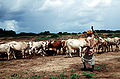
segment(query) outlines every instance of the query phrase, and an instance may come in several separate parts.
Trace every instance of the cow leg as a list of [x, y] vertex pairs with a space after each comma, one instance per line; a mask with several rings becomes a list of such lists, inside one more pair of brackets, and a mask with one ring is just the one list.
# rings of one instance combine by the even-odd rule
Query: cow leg
[[113, 45], [111, 45], [111, 49], [113, 53]]
[[105, 46], [107, 47], [107, 52], [109, 52], [109, 46]]
[[61, 48], [59, 48], [59, 54], [61, 54]]
[[42, 51], [44, 56], [46, 55], [45, 51], [44, 50]]
[[45, 54], [44, 56], [43, 51], [42, 52], [38, 51], [38, 53], [40, 53], [44, 58]]
[[98, 46], [96, 46], [96, 53], [100, 52], [98, 50]]
[[8, 61], [10, 58], [10, 48], [7, 49]]
[[63, 49], [62, 47], [63, 51], [63, 56], [67, 51], [65, 46]]
[[107, 48], [108, 47], [104, 46], [104, 52], [107, 52]]
[[71, 52], [69, 52], [69, 56], [72, 57]]
[[70, 57], [72, 57], [71, 52], [72, 54], [72, 49], [69, 49], [68, 52]]
[[8, 61], [10, 58], [10, 52], [7, 52], [8, 57]]
[[33, 49], [33, 56], [35, 56], [37, 49], [35, 49], [37, 48]]
[[119, 49], [119, 46], [117, 44], [116, 46], [116, 50], [118, 53]]
[[13, 50], [12, 54], [14, 58], [15, 59], [16, 59], [15, 52]]
[[45, 48], [42, 48], [42, 52], [44, 56], [46, 55]]
[[102, 53], [106, 52], [105, 51], [105, 46], [102, 46]]
[[24, 51], [23, 49], [22, 52], [22, 58], [25, 58]]
[[10, 54], [12, 54], [14, 59], [16, 59], [15, 52], [15, 51], [10, 48]]
[[82, 49], [83, 48], [79, 47], [79, 55], [81, 58], [82, 54]]
[[57, 52], [57, 56], [59, 54], [58, 51], [57, 47], [55, 51]]
[[97, 54], [98, 50], [97, 52], [97, 46], [95, 48]]
[[[37, 52], [39, 53], [43, 56], [45, 56], [45, 53], [43, 49], [41, 49]], [[41, 50], [42, 50], [42, 51], [41, 52]]]
[[106, 47], [105, 52], [108, 52], [108, 46], [106, 44], [105, 49]]
[[110, 53], [110, 45], [108, 45], [108, 50]]
[[67, 50], [65, 53], [66, 57], [67, 57], [69, 52], [68, 51], [68, 47]]

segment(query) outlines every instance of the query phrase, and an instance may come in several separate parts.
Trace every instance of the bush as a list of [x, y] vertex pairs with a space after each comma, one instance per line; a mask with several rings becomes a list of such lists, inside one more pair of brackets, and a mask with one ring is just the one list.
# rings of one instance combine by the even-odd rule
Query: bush
[[96, 75], [92, 73], [84, 72], [83, 71], [83, 76], [85, 76], [87, 78], [92, 79], [96, 79], [95, 75], [96, 77]]
[[77, 75], [73, 69], [71, 72], [71, 79], [80, 79], [80, 75], [79, 77], [80, 71]]
[[100, 65], [95, 66], [95, 70], [98, 71], [108, 71], [108, 67], [104, 64], [105, 65], [100, 64]]
[[60, 36], [57, 34], [53, 34], [53, 36], [52, 34], [50, 38], [55, 38]]

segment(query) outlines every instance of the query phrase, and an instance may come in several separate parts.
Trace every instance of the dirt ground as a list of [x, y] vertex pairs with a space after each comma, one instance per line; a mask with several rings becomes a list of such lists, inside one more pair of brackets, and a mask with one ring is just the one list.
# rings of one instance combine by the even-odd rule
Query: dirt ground
[[[73, 68], [76, 71], [81, 73], [85, 70], [80, 69], [83, 68], [82, 62], [80, 57], [74, 56], [72, 57], [74, 58], [69, 58], [64, 55], [59, 55], [55, 56], [47, 56], [45, 57], [37, 56], [30, 59], [13, 59], [9, 61], [0, 59], [0, 78], [3, 79], [7, 79], [7, 77], [4, 77], [10, 74], [21, 72], [31, 71], [34, 72], [45, 72], [49, 73], [56, 72], [60, 72], [67, 71], [69, 73]], [[95, 71], [92, 73], [96, 74], [97, 79], [120, 79], [120, 51], [118, 52], [111, 52], [99, 54], [95, 54], [95, 65], [98, 65], [103, 64], [107, 66], [108, 70], [109, 71]], [[87, 70], [84, 72], [89, 72], [91, 71]]]

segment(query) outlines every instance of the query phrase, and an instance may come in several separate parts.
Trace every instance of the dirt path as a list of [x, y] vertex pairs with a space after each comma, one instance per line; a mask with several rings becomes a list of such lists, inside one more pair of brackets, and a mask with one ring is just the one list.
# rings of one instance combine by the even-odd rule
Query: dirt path
[[[0, 76], [4, 76], [2, 75], [18, 72], [23, 72], [29, 70], [36, 72], [46, 71], [47, 72], [60, 71], [58, 72], [65, 70], [74, 69], [73, 65], [74, 66], [76, 65], [80, 65], [80, 67], [82, 67], [82, 63], [80, 57], [66, 58], [65, 55], [60, 55], [56, 56], [42, 57], [35, 57], [31, 59], [21, 59], [6, 61], [0, 61]], [[107, 64], [108, 66], [108, 67], [112, 68], [112, 71], [105, 73], [106, 74], [105, 77], [104, 75], [101, 71], [99, 74], [100, 74], [99, 77], [103, 76], [104, 77], [104, 79], [107, 74], [107, 78], [111, 73], [113, 77], [114, 76], [118, 76], [116, 77], [120, 78], [120, 74], [117, 73], [120, 73], [120, 66], [119, 68], [120, 64], [120, 52], [116, 53], [118, 52], [108, 52], [110, 53], [99, 54], [95, 55], [95, 63], [98, 64]], [[97, 71], [96, 73], [98, 73]]]

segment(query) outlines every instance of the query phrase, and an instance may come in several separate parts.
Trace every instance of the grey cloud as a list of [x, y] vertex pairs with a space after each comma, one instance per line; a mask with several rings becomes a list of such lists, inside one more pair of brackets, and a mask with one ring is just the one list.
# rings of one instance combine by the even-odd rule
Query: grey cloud
[[[15, 30], [19, 32], [25, 31], [23, 32], [39, 32], [43, 31], [48, 30], [52, 32], [67, 31], [71, 32], [74, 31], [78, 32], [88, 30], [91, 25], [95, 26], [96, 29], [103, 29], [103, 25], [104, 26], [115, 26], [114, 28], [109, 28], [112, 29], [119, 29], [119, 22], [120, 18], [119, 15], [120, 11], [119, 10], [120, 8], [119, 3], [120, 1], [118, 0], [115, 1], [111, 0], [109, 0], [113, 2], [104, 2], [107, 0], [90, 0], [92, 1], [84, 0], [85, 1], [81, 0], [11, 0], [0, 0], [0, 22], [2, 22], [2, 23], [7, 20], [13, 20], [17, 22], [17, 26], [19, 29]], [[104, 29], [109, 29], [107, 28], [104, 27]], [[79, 31], [78, 29], [79, 27]], [[6, 5], [7, 4], [9, 5]], [[119, 19], [116, 19], [117, 18]]]

